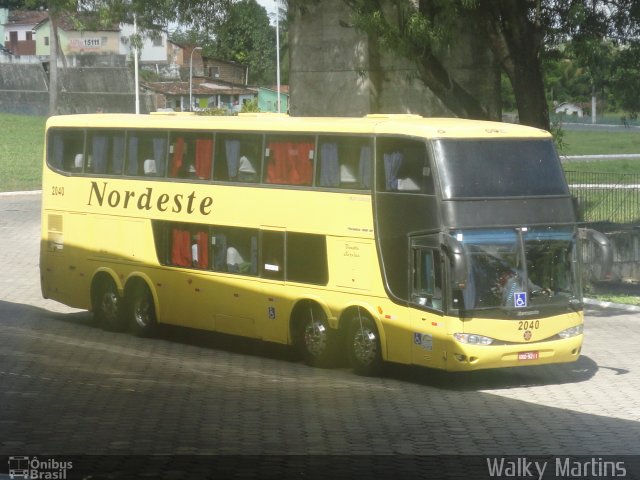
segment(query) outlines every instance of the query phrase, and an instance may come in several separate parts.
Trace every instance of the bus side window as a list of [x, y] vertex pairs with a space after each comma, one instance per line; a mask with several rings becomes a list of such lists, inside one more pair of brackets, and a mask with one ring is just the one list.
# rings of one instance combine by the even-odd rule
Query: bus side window
[[218, 134], [217, 141], [216, 155], [214, 180], [253, 183], [259, 182], [262, 163], [262, 136], [254, 134]]
[[278, 231], [262, 231], [261, 240], [261, 277], [276, 280], [283, 280], [285, 268], [284, 255], [284, 232]]
[[131, 176], [148, 176], [161, 177], [165, 175], [165, 170], [167, 154], [167, 134], [161, 131], [155, 132], [140, 132], [130, 131], [128, 135], [127, 162], [126, 173]]
[[84, 161], [84, 130], [53, 130], [50, 134], [50, 138], [48, 150], [48, 161], [50, 166], [58, 170], [69, 172], [82, 172]]
[[230, 227], [214, 227], [211, 241], [213, 245], [214, 270], [218, 271], [243, 274], [248, 275], [257, 275], [258, 268], [258, 231], [253, 229]]
[[187, 267], [192, 265], [192, 260], [191, 237], [189, 229], [182, 225], [178, 224], [175, 224], [171, 229], [170, 246], [170, 264], [177, 266]]
[[328, 272], [326, 238], [324, 235], [306, 234], [301, 233], [287, 232], [286, 239], [286, 277], [287, 281], [324, 285], [328, 284]]
[[372, 150], [370, 141], [356, 137], [319, 137], [319, 158], [316, 185], [323, 187], [361, 189], [369, 189], [371, 184], [371, 172]]
[[168, 223], [166, 227], [168, 231], [169, 246], [168, 263], [175, 266], [199, 268], [208, 270], [210, 253], [209, 248], [209, 230], [207, 226], [176, 223]]
[[169, 149], [169, 161], [168, 176], [171, 178], [185, 178], [207, 180], [211, 179], [211, 174], [213, 151], [213, 140], [211, 134], [192, 134], [172, 133]]
[[442, 297], [441, 270], [440, 255], [438, 250], [427, 248], [413, 248], [413, 260], [412, 301], [420, 305], [442, 310]]
[[313, 166], [315, 154], [315, 141], [313, 137], [293, 136], [289, 137], [279, 136], [274, 136], [267, 139], [267, 147], [265, 151], [266, 170], [265, 175], [265, 181], [270, 184], [293, 185], [312, 185], [314, 168]]
[[194, 268], [209, 269], [209, 235], [208, 228], [199, 226], [192, 234], [191, 241], [191, 256]]
[[124, 158], [124, 134], [120, 133], [105, 131], [90, 131], [87, 137], [87, 162], [85, 168], [85, 172], [100, 174], [111, 174], [118, 175], [122, 174]]
[[400, 140], [392, 138], [378, 138], [378, 162], [380, 175], [379, 190], [391, 192], [414, 193], [433, 195], [435, 191], [433, 176], [425, 143], [413, 140]]

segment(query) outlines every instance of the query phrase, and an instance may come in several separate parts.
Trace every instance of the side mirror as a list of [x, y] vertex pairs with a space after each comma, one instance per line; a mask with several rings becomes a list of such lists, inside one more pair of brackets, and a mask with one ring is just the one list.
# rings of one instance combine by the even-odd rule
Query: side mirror
[[597, 255], [600, 268], [600, 275], [598, 279], [601, 280], [609, 278], [612, 272], [613, 258], [613, 248], [608, 238], [602, 233], [592, 229], [579, 229], [580, 238], [593, 243], [597, 245], [599, 254]]
[[468, 265], [463, 244], [451, 235], [443, 234], [441, 241], [444, 250], [450, 260], [452, 280], [453, 284], [458, 288], [465, 288], [468, 278]]

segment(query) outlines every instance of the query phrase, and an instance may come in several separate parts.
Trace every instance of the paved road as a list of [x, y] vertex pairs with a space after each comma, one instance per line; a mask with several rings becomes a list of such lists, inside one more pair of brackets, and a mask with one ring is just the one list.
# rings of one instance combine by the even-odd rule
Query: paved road
[[300, 363], [287, 348], [222, 336], [166, 328], [157, 339], [145, 339], [104, 331], [90, 325], [90, 315], [41, 298], [38, 279], [39, 195], [0, 197], [0, 430], [0, 455], [150, 454], [352, 455], [588, 455], [640, 455], [640, 313], [589, 307], [583, 356], [574, 364], [448, 375], [424, 369], [390, 366], [380, 378], [361, 378], [346, 369], [324, 370], [310, 368]]

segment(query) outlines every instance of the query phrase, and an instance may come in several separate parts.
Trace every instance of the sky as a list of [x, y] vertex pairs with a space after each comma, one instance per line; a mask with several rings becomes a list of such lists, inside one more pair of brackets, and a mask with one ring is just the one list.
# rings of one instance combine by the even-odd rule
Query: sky
[[275, 21], [276, 4], [276, 0], [256, 0], [258, 4], [262, 5], [266, 9], [270, 19], [271, 19], [271, 23], [274, 23]]

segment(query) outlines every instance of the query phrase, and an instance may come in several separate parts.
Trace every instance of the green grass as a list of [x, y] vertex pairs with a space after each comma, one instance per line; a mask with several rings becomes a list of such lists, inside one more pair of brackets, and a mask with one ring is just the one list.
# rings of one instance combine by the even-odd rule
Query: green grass
[[589, 294], [588, 296], [596, 299], [600, 301], [610, 302], [619, 304], [634, 305], [640, 306], [640, 296], [627, 295], [623, 294]]
[[[640, 159], [616, 159], [618, 160], [595, 161], [567, 161], [562, 164], [565, 171], [590, 172], [621, 174], [631, 174], [640, 175]], [[630, 183], [633, 179], [629, 179], [626, 183]]]
[[627, 154], [640, 154], [640, 133], [635, 129], [620, 129], [620, 131], [599, 131], [563, 130], [563, 149], [561, 154], [566, 155]]
[[28, 116], [0, 113], [0, 134], [2, 139], [0, 143], [0, 191], [36, 190], [41, 188], [41, 179], [44, 133], [46, 118], [38, 116]]

